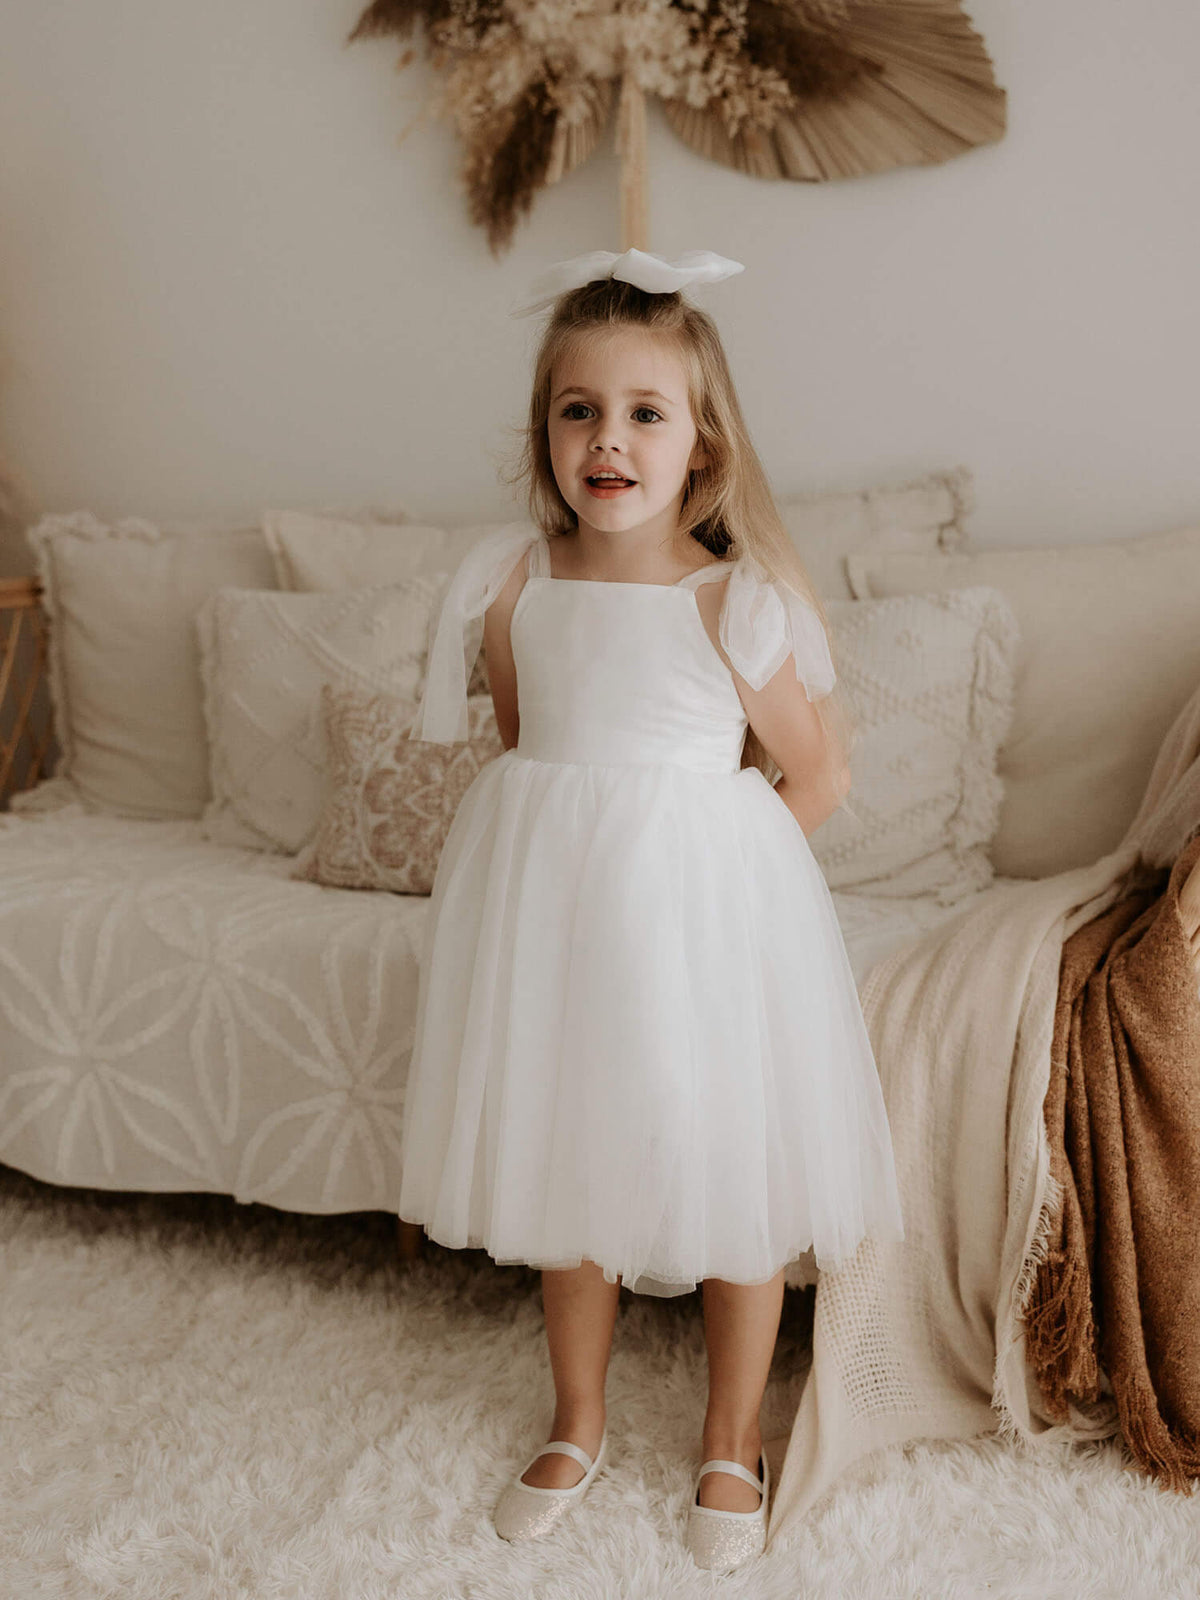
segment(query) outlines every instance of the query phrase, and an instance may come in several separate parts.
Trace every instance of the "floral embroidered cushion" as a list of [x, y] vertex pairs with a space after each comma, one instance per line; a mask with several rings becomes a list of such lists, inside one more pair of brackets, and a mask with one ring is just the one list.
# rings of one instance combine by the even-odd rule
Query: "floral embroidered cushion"
[[382, 889], [405, 894], [430, 894], [441, 851], [461, 798], [483, 765], [504, 750], [489, 693], [468, 697], [468, 738], [464, 743], [446, 744], [412, 740], [408, 737], [417, 703], [401, 696], [325, 686], [322, 691], [328, 782], [327, 798], [312, 841], [299, 857], [292, 876], [336, 887]]

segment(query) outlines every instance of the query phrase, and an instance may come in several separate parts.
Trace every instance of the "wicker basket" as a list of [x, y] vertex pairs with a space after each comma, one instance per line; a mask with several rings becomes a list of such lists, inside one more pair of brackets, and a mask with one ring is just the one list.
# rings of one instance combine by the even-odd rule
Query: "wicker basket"
[[48, 771], [53, 734], [47, 678], [47, 621], [40, 603], [40, 587], [34, 578], [0, 578], [0, 809], [6, 809], [12, 793], [32, 787]]

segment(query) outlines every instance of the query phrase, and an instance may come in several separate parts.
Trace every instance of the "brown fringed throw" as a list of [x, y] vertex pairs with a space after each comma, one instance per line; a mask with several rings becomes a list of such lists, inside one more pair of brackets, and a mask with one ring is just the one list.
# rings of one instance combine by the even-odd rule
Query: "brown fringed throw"
[[1126, 1442], [1140, 1465], [1169, 1488], [1190, 1493], [1189, 1479], [1200, 1474], [1200, 993], [1178, 895], [1200, 853], [1200, 833], [1191, 838], [1174, 864], [1075, 932], [1063, 945], [1045, 1117], [1053, 1175], [1063, 1188], [1063, 1207], [1025, 1312], [1028, 1356], [1051, 1415], [1066, 1421], [1068, 1396], [1087, 1401], [1099, 1398], [1101, 1368], [1110, 1381]]

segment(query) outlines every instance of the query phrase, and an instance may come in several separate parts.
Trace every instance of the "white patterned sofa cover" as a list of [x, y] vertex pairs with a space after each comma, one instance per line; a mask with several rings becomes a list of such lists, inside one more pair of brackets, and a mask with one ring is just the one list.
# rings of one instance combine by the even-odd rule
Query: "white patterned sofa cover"
[[[312, 1214], [396, 1208], [404, 1090], [414, 1026], [421, 941], [430, 898], [325, 887], [292, 879], [290, 858], [208, 842], [196, 822], [130, 820], [66, 809], [0, 817], [0, 1161], [46, 1182], [127, 1191], [204, 1191]], [[834, 895], [857, 980], [892, 949], [993, 891], [996, 885], [948, 908], [929, 895], [906, 898]]]

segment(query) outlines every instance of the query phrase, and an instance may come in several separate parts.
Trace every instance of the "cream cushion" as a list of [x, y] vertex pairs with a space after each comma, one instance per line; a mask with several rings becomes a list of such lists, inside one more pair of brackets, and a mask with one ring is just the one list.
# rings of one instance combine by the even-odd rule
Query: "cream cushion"
[[274, 586], [274, 569], [261, 530], [201, 526], [172, 531], [138, 518], [109, 524], [82, 512], [47, 516], [28, 531], [50, 623], [49, 673], [59, 757], [54, 782], [60, 790], [67, 785], [87, 808], [132, 818], [155, 819], [199, 817], [209, 797], [208, 762], [194, 616], [199, 605], [220, 585], [235, 584], [263, 590]]
[[1095, 545], [982, 551], [931, 556], [877, 552], [848, 558], [848, 570], [854, 593], [862, 599], [985, 583], [1007, 595], [1020, 625], [1023, 640], [1013, 725], [999, 757], [1005, 793], [991, 857], [998, 874], [1035, 879], [1091, 863], [1118, 845], [1138, 806], [1160, 741], [1200, 676], [1200, 528]]
[[454, 530], [408, 522], [364, 519], [356, 520], [299, 511], [268, 509], [262, 515], [263, 534], [274, 561], [278, 587], [289, 591], [314, 592], [388, 584], [421, 574], [452, 571], [465, 552], [487, 529], [477, 526]]
[[874, 602], [829, 601], [826, 608], [839, 657], [841, 678], [859, 720], [858, 737], [850, 753], [851, 787], [847, 802], [814, 831], [810, 845], [830, 888], [901, 897], [933, 894], [946, 905], [989, 885], [994, 875], [987, 850], [997, 825], [1002, 794], [996, 758], [1011, 719], [1019, 637], [1017, 623], [1002, 593], [979, 586], [942, 594], [916, 595]]
[[204, 834], [215, 842], [294, 853], [306, 843], [316, 826], [326, 790], [324, 733], [321, 718], [321, 686], [388, 693], [416, 701], [423, 680], [431, 615], [441, 598], [445, 578], [411, 578], [401, 584], [326, 594], [290, 594], [221, 588], [201, 606], [196, 619], [204, 684], [213, 798], [203, 813]]
[[[966, 541], [964, 519], [972, 504], [972, 479], [968, 469], [961, 467], [899, 485], [865, 490], [814, 493], [781, 498], [778, 503], [786, 527], [822, 597], [851, 597], [844, 560], [851, 550], [899, 549], [932, 551], [959, 548]], [[291, 511], [268, 510], [263, 516], [264, 534], [275, 561], [278, 587], [291, 590], [314, 591], [394, 582], [416, 573], [454, 570], [464, 553], [492, 528], [493, 523], [449, 530], [410, 523], [395, 527]]]
[[862, 490], [810, 493], [779, 498], [777, 503], [787, 530], [822, 598], [850, 598], [852, 594], [845, 563], [850, 553], [890, 550], [936, 551], [962, 548], [967, 542], [965, 519], [973, 505], [973, 478], [968, 468], [962, 467], [935, 473], [898, 485]]
[[[368, 517], [359, 520], [286, 510], [268, 510], [262, 515], [264, 535], [274, 560], [278, 587], [295, 592], [330, 592], [346, 588], [392, 584], [417, 575], [440, 575], [447, 581], [467, 551], [495, 525], [469, 526], [452, 530], [409, 522], [401, 528]], [[490, 691], [482, 650], [475, 661], [468, 685], [468, 694]]]

